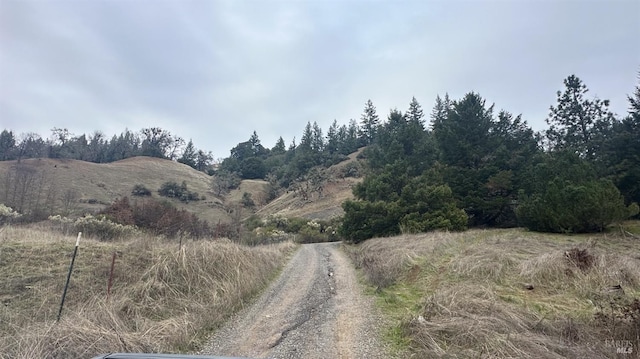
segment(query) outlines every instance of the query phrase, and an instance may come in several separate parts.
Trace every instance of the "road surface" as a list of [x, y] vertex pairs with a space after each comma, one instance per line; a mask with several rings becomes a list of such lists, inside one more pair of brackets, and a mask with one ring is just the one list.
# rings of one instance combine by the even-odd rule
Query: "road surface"
[[373, 299], [363, 294], [352, 265], [339, 248], [339, 243], [303, 244], [284, 269], [281, 275], [254, 304], [236, 315], [212, 337], [201, 354], [258, 358], [389, 358], [386, 348], [381, 344], [379, 331], [381, 326], [380, 318], [373, 305]]

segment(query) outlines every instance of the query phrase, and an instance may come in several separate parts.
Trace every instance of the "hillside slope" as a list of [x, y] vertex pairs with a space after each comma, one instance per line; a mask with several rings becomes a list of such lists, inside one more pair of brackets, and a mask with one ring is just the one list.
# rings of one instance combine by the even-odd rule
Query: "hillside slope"
[[293, 190], [287, 191], [277, 198], [258, 210], [257, 214], [263, 217], [270, 215], [280, 215], [286, 217], [303, 217], [311, 219], [319, 219], [324, 220], [339, 216], [343, 214], [341, 205], [345, 200], [353, 198], [352, 188], [356, 184], [362, 181], [363, 163], [357, 158], [364, 148], [348, 156], [348, 159], [330, 167], [320, 171], [323, 178], [324, 178], [322, 195], [316, 192], [310, 194], [309, 198], [305, 199]]
[[0, 182], [3, 188], [0, 194], [0, 202], [4, 201], [21, 204], [25, 208], [43, 205], [51, 198], [56, 199], [56, 209], [62, 207], [73, 213], [94, 212], [113, 202], [117, 197], [130, 196], [134, 185], [140, 184], [152, 191], [154, 197], [159, 198], [157, 191], [164, 182], [174, 181], [180, 184], [185, 181], [189, 190], [194, 191], [207, 199], [185, 204], [176, 200], [171, 200], [176, 206], [197, 213], [201, 218], [209, 220], [226, 220], [228, 216], [223, 206], [222, 201], [216, 198], [209, 192], [210, 176], [183, 164], [167, 160], [148, 157], [135, 157], [111, 163], [101, 164], [75, 160], [41, 159], [33, 159], [0, 162]]
[[273, 214], [289, 217], [306, 217], [312, 219], [328, 219], [342, 214], [341, 202], [352, 197], [352, 186], [363, 179], [357, 177], [362, 171], [362, 165], [357, 158], [359, 151], [350, 155], [347, 160], [320, 171], [324, 179], [322, 194], [312, 193], [306, 200], [292, 190], [285, 191], [277, 198], [267, 204], [268, 182], [261, 180], [243, 180], [240, 185], [222, 198], [215, 197], [210, 188], [211, 177], [188, 166], [174, 161], [150, 157], [135, 157], [111, 163], [100, 164], [76, 160], [43, 158], [0, 162], [0, 201], [22, 211], [29, 211], [38, 208], [54, 208], [54, 213], [67, 213], [79, 215], [88, 212], [97, 212], [118, 198], [129, 196], [134, 202], [136, 197], [130, 194], [135, 185], [142, 185], [151, 190], [153, 198], [163, 198], [156, 193], [163, 183], [170, 181], [178, 183], [186, 182], [188, 190], [196, 192], [206, 199], [184, 203], [174, 199], [169, 199], [176, 207], [185, 209], [212, 223], [231, 221], [245, 192], [250, 193], [256, 205], [253, 209], [243, 209], [240, 214], [243, 219], [255, 212], [262, 217]]

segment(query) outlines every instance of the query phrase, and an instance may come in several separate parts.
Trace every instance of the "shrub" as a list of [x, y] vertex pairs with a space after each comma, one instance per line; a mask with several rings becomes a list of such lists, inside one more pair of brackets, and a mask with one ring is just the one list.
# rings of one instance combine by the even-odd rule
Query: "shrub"
[[255, 202], [253, 201], [251, 193], [245, 192], [244, 191], [241, 202], [243, 206], [244, 207], [251, 208], [255, 207]]
[[344, 177], [360, 177], [360, 167], [356, 162], [352, 162], [347, 164], [343, 167], [341, 173], [343, 178]]
[[633, 206], [626, 207], [622, 196], [619, 191], [610, 180], [593, 180], [578, 184], [557, 178], [548, 183], [545, 190], [541, 193], [535, 194], [529, 197], [525, 196], [517, 210], [518, 220], [527, 228], [534, 231], [564, 233], [574, 233], [601, 232], [610, 224], [626, 219], [633, 214]]
[[11, 208], [1, 203], [0, 204], [0, 225], [11, 222], [11, 221], [19, 218], [22, 216], [20, 213], [16, 212]]
[[190, 235], [191, 237], [198, 238], [214, 235], [214, 232], [206, 221], [199, 219], [196, 215], [185, 210], [178, 210], [170, 202], [150, 199], [131, 205], [127, 197], [116, 201], [110, 206], [100, 213], [115, 222], [126, 225], [134, 224], [137, 227], [149, 230], [155, 234], [173, 237], [183, 233]]
[[138, 185], [135, 185], [131, 193], [132, 195], [137, 196], [151, 196], [151, 191], [143, 185], [139, 184], [136, 184]]
[[82, 232], [84, 236], [91, 237], [105, 241], [131, 237], [139, 233], [138, 229], [134, 226], [121, 224], [113, 222], [103, 216], [97, 217], [90, 215], [73, 220], [59, 215], [54, 216], [50, 216], [49, 220], [54, 223], [60, 225], [60, 230], [66, 234], [73, 234], [76, 232]]
[[184, 180], [180, 186], [176, 182], [170, 181], [167, 182], [163, 183], [161, 187], [158, 191], [159, 194], [166, 197], [179, 199], [181, 202], [197, 201], [201, 198], [197, 192], [192, 192], [188, 190], [186, 182]]

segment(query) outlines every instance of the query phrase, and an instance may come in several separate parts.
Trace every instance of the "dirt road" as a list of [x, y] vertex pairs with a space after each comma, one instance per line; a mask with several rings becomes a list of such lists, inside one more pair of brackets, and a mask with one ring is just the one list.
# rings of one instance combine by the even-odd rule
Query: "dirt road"
[[371, 298], [362, 294], [353, 267], [336, 243], [303, 245], [289, 262], [281, 275], [252, 306], [241, 312], [211, 338], [202, 354], [256, 358], [387, 358], [388, 356], [379, 340], [380, 319], [375, 313]]

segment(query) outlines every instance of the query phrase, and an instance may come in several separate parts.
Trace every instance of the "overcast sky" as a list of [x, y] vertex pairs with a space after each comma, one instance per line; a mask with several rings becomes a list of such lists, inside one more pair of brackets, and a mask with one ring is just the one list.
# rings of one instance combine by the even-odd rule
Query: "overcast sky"
[[325, 132], [335, 118], [340, 125], [359, 118], [367, 99], [371, 99], [383, 119], [394, 106], [404, 111], [414, 95], [429, 114], [437, 94], [449, 93], [454, 100], [473, 90], [500, 109], [521, 115], [536, 130], [547, 128], [544, 120], [567, 76], [574, 73], [590, 87], [589, 95], [611, 100], [611, 109], [618, 114], [627, 114], [626, 95], [632, 93], [640, 70], [640, 0], [438, 1], [236, 1], [93, 0], [89, 1], [0, 0], [0, 127], [19, 133], [36, 132], [48, 139], [53, 127], [66, 128], [76, 135], [100, 130], [110, 137], [127, 129], [136, 131], [146, 127], [160, 127], [193, 142], [196, 147], [213, 152], [214, 158], [227, 157], [231, 148], [256, 130], [264, 146], [272, 147], [280, 135], [288, 145], [295, 136], [298, 140], [307, 121], [317, 121]]

